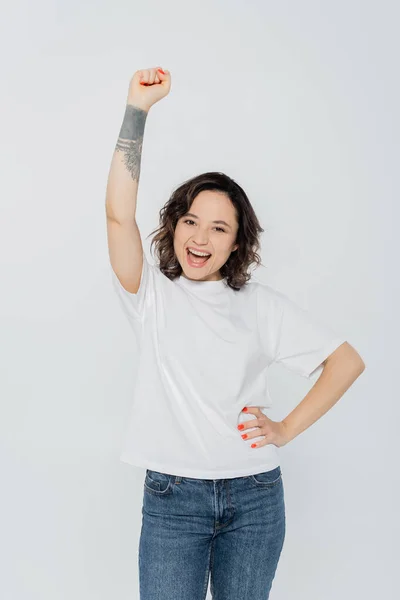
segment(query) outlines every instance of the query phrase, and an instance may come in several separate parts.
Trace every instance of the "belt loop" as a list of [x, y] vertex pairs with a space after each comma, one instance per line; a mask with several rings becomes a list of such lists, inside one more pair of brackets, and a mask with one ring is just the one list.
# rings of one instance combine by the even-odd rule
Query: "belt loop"
[[180, 484], [181, 482], [182, 477], [177, 475], [175, 477], [175, 484]]

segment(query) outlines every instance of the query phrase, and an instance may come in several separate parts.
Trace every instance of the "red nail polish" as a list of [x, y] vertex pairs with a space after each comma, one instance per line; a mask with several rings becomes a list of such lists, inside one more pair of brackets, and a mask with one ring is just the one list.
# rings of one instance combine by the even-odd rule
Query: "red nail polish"
[[245, 408], [241, 409], [245, 412], [247, 411], [247, 407], [243, 407]]
[[256, 444], [254, 443], [250, 445], [252, 446], [250, 447], [255, 448], [256, 446]]
[[242, 434], [241, 438], [242, 437], [244, 439], [248, 438], [247, 437], [247, 434]]
[[238, 427], [239, 430], [241, 430], [245, 427], [244, 426], [243, 424], [239, 424]]
[[159, 71], [163, 74], [165, 74], [165, 72], [161, 69], [159, 67], [158, 71]]

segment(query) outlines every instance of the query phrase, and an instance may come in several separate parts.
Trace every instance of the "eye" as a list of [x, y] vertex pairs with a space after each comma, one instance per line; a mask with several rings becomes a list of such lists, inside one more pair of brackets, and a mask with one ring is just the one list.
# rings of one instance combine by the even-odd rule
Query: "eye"
[[[195, 224], [195, 222], [194, 221], [190, 219], [187, 219], [183, 221], [184, 224], [188, 224], [191, 223]], [[226, 231], [222, 228], [217, 226], [217, 227], [214, 228], [222, 232], [224, 232]]]

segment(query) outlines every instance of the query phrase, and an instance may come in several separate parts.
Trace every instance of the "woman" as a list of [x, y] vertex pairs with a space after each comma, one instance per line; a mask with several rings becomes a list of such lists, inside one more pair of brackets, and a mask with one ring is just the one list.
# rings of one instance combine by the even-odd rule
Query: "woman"
[[[150, 265], [144, 253], [135, 215], [144, 128], [150, 107], [169, 93], [171, 84], [170, 72], [155, 68], [137, 71], [131, 79], [125, 113], [109, 174], [106, 204], [108, 241], [113, 285], [140, 346], [132, 411], [121, 460], [145, 469], [141, 535], [139, 545], [140, 600], [204, 600], [209, 582], [214, 600], [267, 600], [285, 538], [285, 511], [283, 481], [276, 448], [287, 443], [328, 410], [361, 373], [365, 365], [356, 351], [345, 341], [281, 293], [267, 285], [252, 280], [248, 270], [252, 263], [259, 264], [259, 235], [263, 230], [243, 189], [228, 176], [218, 172], [200, 174], [180, 185], [160, 212], [160, 225], [154, 238], [159, 265]], [[319, 396], [306, 398], [283, 422], [273, 422], [261, 409], [269, 408], [266, 371], [276, 361], [304, 376], [319, 374]]]

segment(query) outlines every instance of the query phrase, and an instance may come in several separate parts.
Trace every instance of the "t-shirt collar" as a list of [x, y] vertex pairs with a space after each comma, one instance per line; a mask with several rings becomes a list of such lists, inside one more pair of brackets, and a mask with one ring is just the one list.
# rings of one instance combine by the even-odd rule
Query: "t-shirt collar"
[[223, 291], [227, 287], [225, 278], [218, 280], [193, 280], [182, 275], [177, 278], [177, 282], [184, 287], [185, 287], [194, 291], [199, 291], [203, 293], [208, 293], [206, 292], [214, 293], [218, 291]]

